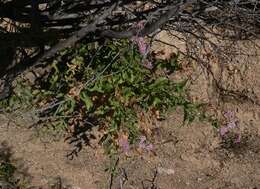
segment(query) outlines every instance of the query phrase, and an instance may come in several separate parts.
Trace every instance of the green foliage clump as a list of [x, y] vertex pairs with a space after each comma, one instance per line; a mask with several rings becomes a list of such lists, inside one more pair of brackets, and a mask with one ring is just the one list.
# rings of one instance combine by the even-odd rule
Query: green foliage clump
[[11, 178], [12, 178], [16, 170], [16, 168], [9, 162], [2, 162], [0, 165], [0, 178], [3, 178], [9, 181], [10, 179]]
[[[74, 133], [79, 133], [80, 128], [98, 126], [104, 134], [100, 142], [111, 150], [117, 145], [116, 141], [120, 133], [127, 133], [130, 144], [135, 141], [142, 131], [138, 125], [138, 117], [139, 113], [149, 111], [155, 118], [159, 112], [161, 118], [170, 109], [180, 106], [184, 109], [184, 119], [189, 122], [193, 120], [197, 113], [197, 106], [189, 102], [185, 97], [185, 88], [186, 81], [176, 83], [169, 79], [168, 74], [180, 68], [177, 55], [169, 60], [153, 60], [153, 69], [146, 69], [143, 64], [143, 58], [135, 48], [126, 41], [109, 41], [104, 45], [91, 44], [86, 45], [82, 44], [76, 49], [68, 49], [62, 52], [52, 65], [52, 70], [48, 77], [31, 90], [26, 101], [33, 102], [41, 110], [38, 115], [49, 119], [44, 119], [44, 124], [50, 125], [54, 128], [66, 129]], [[10, 97], [9, 104], [13, 101]]]

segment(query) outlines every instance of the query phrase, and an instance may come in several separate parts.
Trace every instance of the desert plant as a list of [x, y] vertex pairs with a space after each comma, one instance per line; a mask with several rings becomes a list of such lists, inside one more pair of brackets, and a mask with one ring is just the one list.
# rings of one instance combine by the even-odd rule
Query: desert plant
[[[79, 138], [73, 142], [80, 140], [84, 132], [95, 126], [99, 127], [99, 130], [103, 132], [103, 136], [101, 142], [106, 148], [110, 152], [117, 148], [120, 136], [124, 133], [129, 143], [134, 143], [143, 130], [138, 124], [138, 118], [140, 113], [145, 112], [149, 112], [154, 119], [162, 119], [164, 114], [170, 109], [173, 109], [178, 106], [182, 107], [185, 115], [184, 120], [189, 122], [193, 120], [197, 113], [197, 106], [188, 101], [185, 95], [185, 87], [186, 81], [176, 82], [169, 79], [168, 75], [181, 68], [178, 62], [178, 55], [173, 56], [170, 60], [160, 60], [150, 57], [150, 60], [144, 58], [133, 44], [126, 40], [119, 40], [117, 41], [108, 41], [104, 44], [99, 45], [96, 43], [86, 45], [82, 44], [76, 50], [68, 49], [63, 51], [53, 63], [51, 72], [45, 80], [40, 80], [33, 88], [23, 88], [32, 91], [27, 93], [21, 92], [14, 97], [9, 98], [9, 103], [13, 103], [13, 99], [22, 98], [22, 102], [31, 102], [34, 106], [39, 117], [41, 125], [49, 126], [58, 130], [68, 130], [71, 134], [69, 138]], [[152, 67], [147, 68], [145, 64], [148, 60]]]

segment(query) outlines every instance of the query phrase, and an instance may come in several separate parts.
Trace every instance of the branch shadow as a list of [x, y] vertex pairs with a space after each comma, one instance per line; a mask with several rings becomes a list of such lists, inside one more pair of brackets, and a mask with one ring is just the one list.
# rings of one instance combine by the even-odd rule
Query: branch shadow
[[14, 154], [11, 147], [10, 146], [7, 141], [4, 141], [0, 143], [0, 177], [1, 179], [0, 188], [3, 187], [3, 188], [7, 187], [12, 188], [23, 188], [30, 184], [31, 178], [32, 178], [28, 172], [28, 168], [25, 167], [22, 159], [16, 158], [14, 158]]
[[89, 119], [85, 120], [83, 125], [77, 124], [74, 125], [74, 128], [70, 135], [64, 139], [68, 142], [68, 143], [73, 145], [73, 149], [66, 155], [69, 160], [71, 160], [78, 156], [78, 153], [82, 150], [84, 146], [87, 146], [93, 148], [91, 144], [91, 141], [96, 139], [96, 136], [92, 133], [94, 127], [97, 127], [99, 121], [93, 118], [87, 118]]

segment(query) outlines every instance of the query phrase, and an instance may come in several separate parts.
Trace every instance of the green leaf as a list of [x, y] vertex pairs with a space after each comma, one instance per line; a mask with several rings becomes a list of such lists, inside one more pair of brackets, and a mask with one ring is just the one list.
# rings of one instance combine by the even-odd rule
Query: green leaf
[[89, 88], [88, 91], [93, 92], [105, 93], [104, 92], [104, 91], [102, 87], [102, 85], [101, 85], [97, 82], [96, 82], [93, 87]]
[[162, 103], [160, 102], [162, 102], [160, 98], [156, 97], [154, 97], [153, 100], [152, 104], [155, 108], [156, 107], [160, 104]]
[[69, 112], [72, 112], [70, 113], [74, 112], [74, 110], [76, 106], [76, 102], [74, 98], [69, 98], [68, 103], [69, 107], [67, 108], [69, 108]]
[[161, 86], [165, 86], [164, 85], [169, 83], [169, 80], [167, 78], [163, 77], [160, 77], [154, 81], [155, 82], [150, 85], [150, 89], [155, 89], [153, 88], [160, 87], [161, 89]]
[[80, 95], [80, 99], [84, 102], [85, 105], [87, 110], [89, 110], [93, 107], [93, 103], [90, 97], [84, 92], [83, 91]]
[[4, 162], [0, 164], [0, 177], [4, 177], [6, 179], [10, 179], [13, 175], [15, 173], [16, 167], [14, 167], [11, 163], [7, 162]]
[[186, 84], [188, 80], [185, 80], [181, 82], [175, 84], [175, 89], [177, 93], [182, 93]]

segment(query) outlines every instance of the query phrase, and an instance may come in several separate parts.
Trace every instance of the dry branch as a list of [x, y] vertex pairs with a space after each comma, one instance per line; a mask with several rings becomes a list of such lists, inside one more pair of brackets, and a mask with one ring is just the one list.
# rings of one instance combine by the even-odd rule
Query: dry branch
[[[218, 0], [211, 0], [207, 1], [201, 0], [149, 0], [145, 1], [127, 0], [79, 0], [75, 1], [67, 0], [4, 0], [0, 0], [0, 47], [2, 51], [0, 58], [5, 61], [1, 63], [0, 78], [15, 76], [31, 67], [41, 64], [48, 63], [47, 59], [54, 56], [60, 50], [71, 46], [94, 33], [94, 40], [101, 38], [130, 38], [134, 36], [146, 36], [161, 29], [166, 29], [191, 35], [201, 41], [209, 41], [204, 33], [209, 33], [219, 39], [234, 41], [259, 38], [260, 30], [260, 2], [248, 0], [238, 1], [230, 0], [226, 1]], [[17, 62], [15, 54], [18, 49], [27, 49], [29, 48], [39, 49], [35, 53], [26, 55]], [[141, 31], [133, 27], [132, 25], [144, 20], [145, 26]], [[43, 46], [50, 46], [51, 50], [45, 51]], [[7, 58], [4, 52], [10, 52]], [[215, 43], [216, 49], [219, 49]]]

